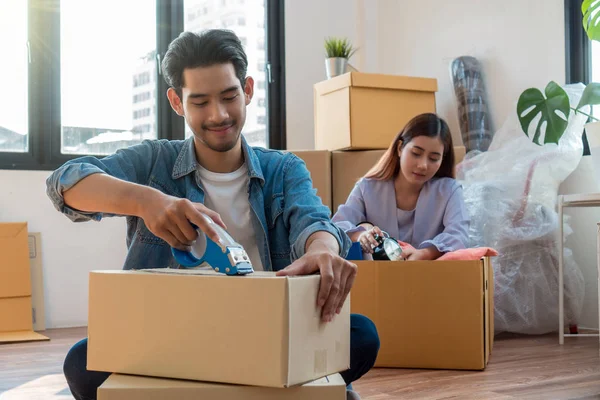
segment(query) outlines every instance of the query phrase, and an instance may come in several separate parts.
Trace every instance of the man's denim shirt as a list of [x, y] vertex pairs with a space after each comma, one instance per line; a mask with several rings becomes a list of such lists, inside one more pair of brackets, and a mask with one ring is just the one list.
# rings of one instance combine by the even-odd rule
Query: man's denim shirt
[[[346, 234], [330, 221], [330, 211], [321, 201], [313, 188], [311, 178], [304, 162], [292, 153], [250, 147], [242, 136], [242, 147], [249, 174], [248, 194], [253, 216], [252, 220], [263, 266], [267, 270], [281, 270], [305, 253], [305, 244], [310, 235], [317, 231], [327, 231], [337, 239], [342, 257], [346, 256], [351, 244]], [[95, 173], [105, 173], [123, 180], [153, 187], [166, 194], [199, 203], [204, 202], [204, 192], [196, 171], [198, 164], [195, 155], [193, 138], [182, 141], [152, 140], [118, 151], [114, 154], [101, 159], [87, 156], [71, 160], [52, 173], [47, 180], [47, 193], [56, 208], [74, 222], [93, 220], [99, 221], [112, 214], [81, 212], [65, 205], [62, 193], [84, 178]], [[127, 215], [127, 245], [129, 249], [124, 265], [124, 269], [179, 267], [172, 256], [170, 245], [150, 232], [141, 218]]]

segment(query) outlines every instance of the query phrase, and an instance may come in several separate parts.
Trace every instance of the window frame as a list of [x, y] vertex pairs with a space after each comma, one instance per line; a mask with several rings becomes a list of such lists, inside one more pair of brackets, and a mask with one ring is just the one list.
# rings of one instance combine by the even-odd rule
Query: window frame
[[[582, 25], [582, 16], [581, 7], [584, 0], [564, 0], [565, 36], [565, 62], [566, 84], [578, 83], [589, 84], [591, 80], [592, 62], [591, 47], [591, 43]], [[583, 143], [583, 156], [590, 155], [589, 146], [584, 128], [582, 137]]]
[[[31, 59], [28, 70], [28, 118], [29, 122], [28, 143], [28, 151], [20, 153], [0, 151], [0, 170], [53, 170], [70, 160], [87, 155], [101, 158], [105, 155], [91, 154], [61, 154], [60, 47], [60, 0], [28, 0], [28, 41]], [[267, 72], [267, 124], [268, 134], [266, 138], [268, 148], [284, 150], [286, 145], [285, 76], [284, 5], [281, 0], [265, 0], [265, 21], [266, 29], [265, 46], [267, 51], [265, 63]], [[160, 64], [170, 42], [182, 32], [184, 27], [184, 0], [156, 0], [156, 33], [157, 37], [156, 62]], [[185, 136], [185, 126], [183, 118], [177, 116], [170, 106], [166, 95], [156, 97], [158, 139], [183, 140]], [[168, 87], [161, 75], [160, 68], [157, 68], [157, 93], [166, 93]]]

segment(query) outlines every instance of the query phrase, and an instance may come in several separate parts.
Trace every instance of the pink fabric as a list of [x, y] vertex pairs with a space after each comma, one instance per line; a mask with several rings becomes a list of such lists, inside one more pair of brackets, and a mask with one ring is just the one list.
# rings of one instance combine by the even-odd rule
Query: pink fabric
[[[441, 256], [437, 260], [441, 261], [446, 260], [460, 260], [464, 261], [473, 260], [477, 260], [485, 256], [489, 257], [498, 255], [497, 251], [491, 248], [487, 247], [481, 247], [477, 248], [472, 248], [462, 249], [446, 253]], [[399, 241], [400, 246], [403, 250], [414, 249], [414, 247], [407, 243]]]

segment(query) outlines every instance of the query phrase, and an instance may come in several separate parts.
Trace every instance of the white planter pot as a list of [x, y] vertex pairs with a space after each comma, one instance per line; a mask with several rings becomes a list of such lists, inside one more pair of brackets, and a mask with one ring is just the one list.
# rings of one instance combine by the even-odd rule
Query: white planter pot
[[590, 122], [585, 125], [586, 134], [591, 154], [593, 167], [596, 179], [596, 180], [600, 185], [600, 122]]

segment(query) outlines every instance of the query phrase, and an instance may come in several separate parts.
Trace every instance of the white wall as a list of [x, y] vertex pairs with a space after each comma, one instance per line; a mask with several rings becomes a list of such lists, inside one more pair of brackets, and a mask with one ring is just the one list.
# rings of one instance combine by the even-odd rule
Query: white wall
[[0, 221], [5, 222], [27, 221], [29, 232], [41, 232], [43, 273], [46, 322], [47, 328], [79, 326], [87, 325], [88, 272], [92, 270], [105, 269], [121, 269], [126, 252], [125, 235], [125, 220], [121, 218], [108, 218], [100, 222], [74, 223], [55, 210], [46, 193], [45, 179], [50, 173], [43, 171], [14, 171], [0, 170], [0, 184], [2, 191], [0, 198]]
[[[463, 55], [473, 55], [483, 62], [491, 111], [495, 125], [499, 125], [514, 108], [514, 103], [522, 90], [531, 86], [543, 87], [549, 80], [564, 81], [564, 39], [563, 2], [559, 0], [506, 0], [499, 2], [468, 0], [445, 1], [441, 0], [317, 0], [294, 1], [286, 0], [286, 70], [288, 149], [310, 149], [314, 147], [313, 124], [313, 84], [325, 79], [323, 40], [327, 35], [346, 36], [361, 48], [350, 62], [361, 71], [432, 77], [438, 78], [439, 90], [436, 98], [439, 113], [448, 120], [458, 140], [456, 113], [448, 68], [454, 58]], [[120, 269], [125, 255], [125, 219], [108, 219], [98, 223], [74, 224], [54, 210], [45, 194], [45, 180], [47, 172], [0, 171], [0, 181], [4, 192], [0, 199], [0, 221], [29, 221], [31, 231], [42, 232], [48, 327], [84, 325], [87, 320], [87, 272], [93, 269]], [[600, 221], [600, 212], [588, 209], [574, 211], [573, 226], [576, 232], [567, 244], [572, 246], [588, 282], [585, 312], [582, 325], [597, 326], [597, 316], [595, 276], [595, 225], [589, 221]], [[585, 192], [600, 190], [599, 186], [590, 186], [591, 166], [587, 158], [561, 188], [562, 192]]]

